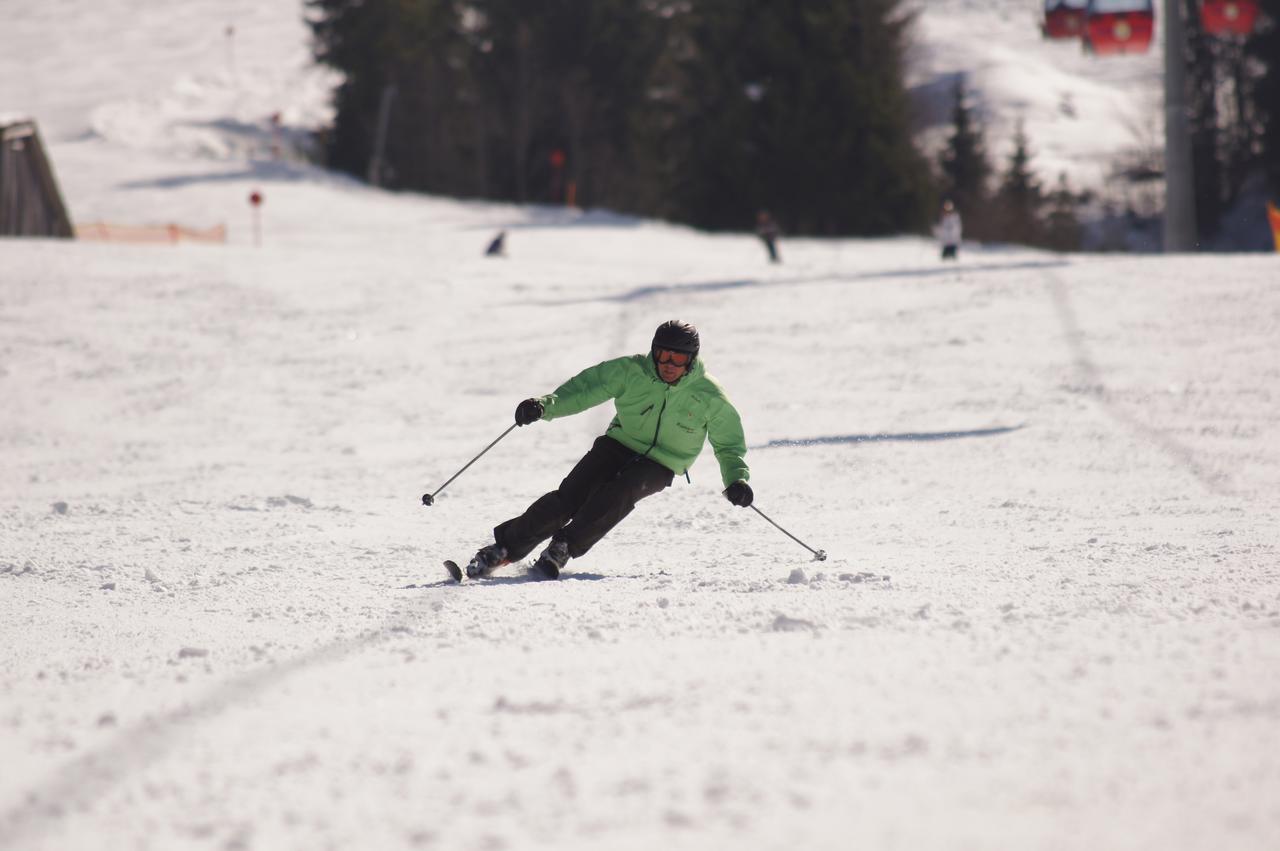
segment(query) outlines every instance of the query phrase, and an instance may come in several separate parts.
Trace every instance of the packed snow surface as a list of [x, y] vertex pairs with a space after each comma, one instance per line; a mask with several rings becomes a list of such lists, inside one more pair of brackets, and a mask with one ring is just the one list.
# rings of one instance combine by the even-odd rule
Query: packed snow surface
[[[265, 154], [272, 111], [295, 129], [323, 114], [324, 73], [308, 66], [299, 3], [188, 3], [180, 15], [159, 3], [63, 2], [8, 8], [0, 39], [0, 105], [40, 119], [74, 218], [229, 224], [227, 246], [156, 246], [9, 239], [0, 246], [0, 832], [1, 849], [557, 848], [1274, 849], [1280, 840], [1280, 267], [1275, 256], [1073, 257], [969, 245], [947, 266], [924, 239], [782, 241], [783, 264], [770, 266], [758, 241], [600, 213], [476, 204], [385, 193]], [[509, 426], [515, 405], [602, 359], [645, 350], [655, 325], [675, 316], [699, 325], [705, 361], [743, 412], [758, 508], [829, 560], [821, 563], [755, 513], [726, 502], [710, 451], [667, 491], [648, 500], [556, 583], [532, 582], [515, 566], [484, 583], [447, 583], [442, 559], [466, 559], [500, 523], [556, 484], [610, 419], [608, 407], [512, 432], [425, 508], [419, 502]], [[14, 84], [12, 64], [26, 55], [39, 70], [36, 96]], [[262, 246], [254, 247], [247, 196], [262, 191]], [[508, 230], [508, 258], [481, 257], [497, 230]]]

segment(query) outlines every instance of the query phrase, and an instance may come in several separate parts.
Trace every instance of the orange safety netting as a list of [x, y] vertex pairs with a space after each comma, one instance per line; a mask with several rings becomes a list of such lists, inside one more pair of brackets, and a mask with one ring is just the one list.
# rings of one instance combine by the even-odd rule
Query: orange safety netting
[[127, 225], [98, 222], [75, 225], [75, 238], [82, 240], [137, 243], [162, 243], [173, 244], [185, 242], [220, 244], [226, 242], [226, 226], [221, 224], [208, 228], [192, 228], [175, 224], [159, 225]]

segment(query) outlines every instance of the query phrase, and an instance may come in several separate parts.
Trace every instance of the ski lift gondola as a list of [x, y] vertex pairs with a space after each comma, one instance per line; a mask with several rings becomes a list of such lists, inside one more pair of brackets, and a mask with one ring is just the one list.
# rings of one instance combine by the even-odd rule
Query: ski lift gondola
[[1045, 0], [1044, 16], [1042, 26], [1043, 36], [1047, 39], [1080, 39], [1084, 33], [1086, 0]]
[[1247, 36], [1252, 32], [1258, 13], [1258, 0], [1201, 0], [1200, 5], [1201, 22], [1206, 32], [1214, 36], [1231, 35]]
[[1153, 35], [1155, 14], [1152, 0], [1089, 0], [1086, 10], [1085, 32], [1083, 41], [1086, 51], [1101, 55], [1144, 53], [1149, 50]]

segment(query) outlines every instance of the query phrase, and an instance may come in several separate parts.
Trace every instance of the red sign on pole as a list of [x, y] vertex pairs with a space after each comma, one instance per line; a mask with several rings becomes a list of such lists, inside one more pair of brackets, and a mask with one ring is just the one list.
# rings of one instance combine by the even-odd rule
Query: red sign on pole
[[252, 210], [254, 241], [255, 246], [261, 246], [260, 208], [263, 202], [263, 196], [257, 189], [250, 193], [249, 199]]

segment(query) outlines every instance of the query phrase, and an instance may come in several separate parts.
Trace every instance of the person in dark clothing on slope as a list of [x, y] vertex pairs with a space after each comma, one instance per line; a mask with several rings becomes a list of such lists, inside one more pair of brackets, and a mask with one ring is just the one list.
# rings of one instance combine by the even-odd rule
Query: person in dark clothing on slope
[[498, 257], [505, 256], [505, 244], [506, 230], [501, 230], [495, 236], [488, 245], [485, 252], [485, 256]]
[[694, 326], [672, 319], [657, 328], [649, 352], [606, 361], [581, 372], [547, 395], [521, 401], [514, 414], [517, 426], [574, 415], [613, 398], [616, 414], [609, 426], [556, 489], [535, 500], [524, 513], [496, 526], [493, 543], [481, 548], [466, 567], [468, 577], [485, 577], [502, 565], [522, 560], [549, 536], [551, 540], [535, 562], [533, 573], [537, 578], [556, 579], [570, 558], [582, 556], [633, 509], [639, 500], [668, 488], [676, 474], [685, 474], [709, 438], [718, 462], [726, 498], [736, 506], [747, 507], [754, 500], [745, 459], [746, 445], [739, 414], [699, 358], [700, 338]]
[[779, 233], [779, 227], [770, 214], [764, 210], [760, 210], [757, 215], [756, 233], [766, 247], [771, 263], [780, 263], [780, 258], [777, 245]]

